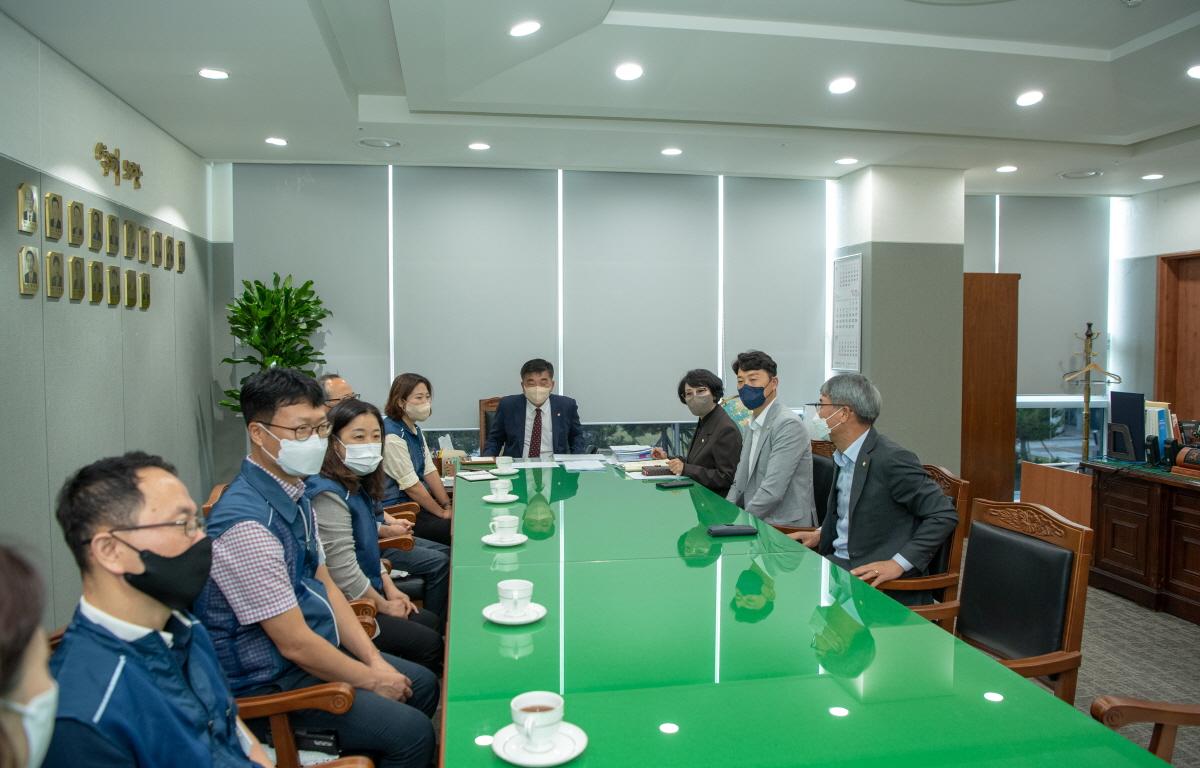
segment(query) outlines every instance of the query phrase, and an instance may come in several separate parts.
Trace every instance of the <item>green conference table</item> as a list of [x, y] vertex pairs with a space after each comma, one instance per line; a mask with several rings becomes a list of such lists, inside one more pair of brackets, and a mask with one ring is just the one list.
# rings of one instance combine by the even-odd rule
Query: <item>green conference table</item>
[[[442, 742], [445, 767], [504, 766], [486, 739], [510, 722], [509, 699], [526, 690], [550, 690], [565, 696], [565, 719], [585, 730], [590, 743], [571, 766], [922, 766], [1152, 766], [1163, 762], [865, 584], [701, 487], [666, 491], [607, 471], [574, 474], [558, 470], [524, 470], [512, 479], [520, 501], [501, 507], [482, 502], [487, 483], [456, 483], [448, 649]], [[531, 625], [504, 628], [485, 621], [481, 609], [496, 601], [496, 582], [506, 578], [527, 578], [535, 584], [533, 600], [548, 608], [548, 616]], [[510, 549], [489, 548], [480, 541], [493, 514], [520, 514], [529, 542]], [[709, 523], [756, 523], [759, 536], [712, 541], [703, 531]]]

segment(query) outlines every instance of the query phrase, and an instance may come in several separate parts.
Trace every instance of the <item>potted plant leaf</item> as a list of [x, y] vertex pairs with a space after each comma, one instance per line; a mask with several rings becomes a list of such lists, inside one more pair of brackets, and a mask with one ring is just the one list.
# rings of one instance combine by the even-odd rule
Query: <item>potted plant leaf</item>
[[310, 341], [321, 327], [323, 319], [332, 314], [313, 289], [313, 281], [309, 280], [296, 287], [290, 274], [285, 279], [275, 272], [270, 286], [258, 281], [243, 281], [244, 293], [226, 307], [228, 323], [236, 345], [247, 349], [242, 357], [226, 357], [221, 361], [232, 365], [247, 364], [254, 368], [240, 379], [238, 388], [225, 390], [220, 405], [240, 414], [240, 384], [258, 371], [276, 367], [294, 368], [315, 376], [315, 366], [326, 362]]

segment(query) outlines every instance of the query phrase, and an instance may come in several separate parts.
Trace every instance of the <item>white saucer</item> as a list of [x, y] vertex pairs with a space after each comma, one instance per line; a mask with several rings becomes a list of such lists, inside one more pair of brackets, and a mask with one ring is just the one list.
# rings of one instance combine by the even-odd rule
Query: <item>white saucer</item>
[[547, 615], [547, 608], [537, 603], [531, 601], [525, 613], [516, 615], [505, 613], [502, 603], [496, 603], [486, 606], [483, 610], [483, 616], [489, 621], [499, 624], [514, 626], [530, 624], [540, 620]]
[[515, 765], [533, 768], [543, 768], [560, 765], [573, 759], [583, 752], [587, 745], [587, 736], [579, 727], [564, 721], [553, 739], [553, 747], [545, 752], [532, 753], [524, 749], [524, 738], [513, 724], [508, 725], [495, 734], [492, 744], [493, 751], [500, 758]]
[[512, 468], [505, 469], [498, 467], [488, 470], [494, 475], [509, 476], [518, 474], [519, 470]]
[[483, 501], [496, 504], [507, 504], [518, 500], [517, 496], [513, 494], [508, 494], [501, 496], [497, 496], [490, 494], [482, 496]]
[[490, 533], [481, 537], [481, 541], [489, 546], [498, 547], [513, 547], [524, 543], [529, 539], [524, 533], [518, 533], [510, 538], [499, 538], [496, 534]]

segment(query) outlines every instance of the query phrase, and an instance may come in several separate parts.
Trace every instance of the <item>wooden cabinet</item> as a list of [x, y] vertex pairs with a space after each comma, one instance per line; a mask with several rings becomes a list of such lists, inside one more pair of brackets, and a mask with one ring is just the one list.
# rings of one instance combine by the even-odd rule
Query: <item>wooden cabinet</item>
[[1200, 482], [1164, 473], [1141, 469], [1134, 465], [1099, 461], [1085, 463], [1093, 474], [1093, 518], [1095, 525], [1094, 550], [1090, 584], [1124, 596], [1150, 608], [1166, 611], [1200, 624]]

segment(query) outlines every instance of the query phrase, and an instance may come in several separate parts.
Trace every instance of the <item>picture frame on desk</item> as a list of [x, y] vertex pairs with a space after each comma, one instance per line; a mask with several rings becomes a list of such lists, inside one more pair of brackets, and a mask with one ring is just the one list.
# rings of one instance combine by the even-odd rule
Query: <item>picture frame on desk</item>
[[64, 293], [66, 280], [65, 275], [63, 253], [55, 251], [47, 251], [45, 257], [45, 277], [46, 297], [51, 298], [61, 298]]
[[38, 249], [28, 246], [18, 247], [17, 256], [19, 295], [31, 296], [37, 294], [39, 285], [39, 256]]
[[17, 188], [17, 231], [27, 234], [33, 234], [37, 232], [38, 224], [38, 190], [36, 186], [27, 182], [21, 182]]
[[57, 240], [61, 239], [64, 230], [63, 213], [63, 197], [56, 193], [46, 193], [44, 200], [44, 236], [48, 239]]
[[70, 246], [77, 247], [82, 245], [85, 237], [85, 222], [86, 214], [84, 204], [78, 201], [71, 201], [68, 212], [68, 243]]
[[71, 301], [81, 301], [85, 295], [85, 264], [83, 258], [78, 256], [72, 256], [67, 259], [69, 291], [69, 297]]

